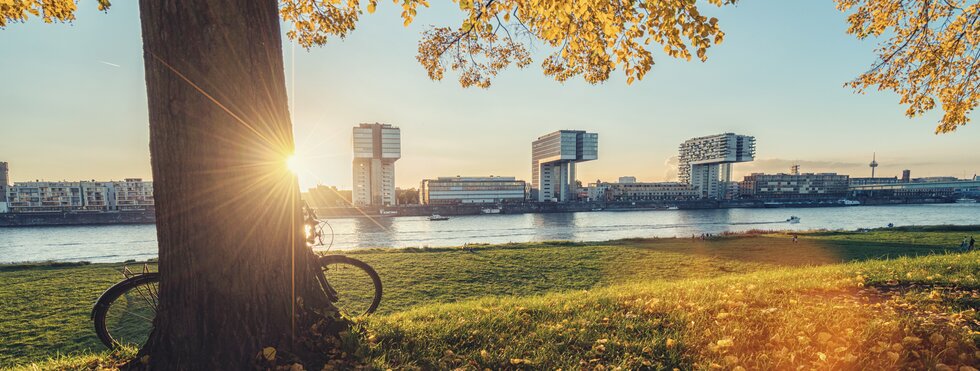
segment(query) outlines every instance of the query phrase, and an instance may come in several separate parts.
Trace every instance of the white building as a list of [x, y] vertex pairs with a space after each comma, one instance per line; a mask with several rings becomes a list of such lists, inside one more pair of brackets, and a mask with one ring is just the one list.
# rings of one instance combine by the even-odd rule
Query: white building
[[687, 183], [675, 182], [638, 182], [634, 181], [613, 183], [603, 183], [599, 182], [589, 184], [588, 191], [590, 201], [679, 201], [696, 199], [700, 196], [697, 188]]
[[9, 180], [9, 170], [7, 162], [0, 162], [0, 202], [6, 202], [6, 188], [10, 185]]
[[536, 194], [536, 201], [545, 201], [564, 202], [572, 200], [572, 194], [577, 191], [574, 187], [576, 178], [576, 163], [585, 161], [596, 160], [598, 156], [598, 134], [575, 130], [560, 130], [540, 137], [532, 143], [532, 194]]
[[619, 177], [618, 182], [622, 184], [631, 183], [636, 183], [638, 179], [634, 176], [621, 176], [623, 177]]
[[678, 170], [680, 181], [698, 187], [702, 197], [720, 199], [724, 198], [731, 184], [732, 168], [732, 163], [754, 161], [755, 149], [755, 140], [753, 136], [739, 135], [732, 133], [721, 134], [690, 139], [681, 144], [679, 150], [679, 165]]
[[612, 183], [606, 183], [598, 181], [594, 183], [589, 183], [586, 188], [587, 200], [592, 202], [599, 201], [603, 201], [607, 200], [607, 193]]
[[0, 213], [4, 213], [8, 212], [7, 195], [7, 189], [9, 185], [9, 171], [7, 162], [0, 162]]
[[49, 181], [17, 182], [12, 185], [8, 184], [7, 164], [0, 162], [0, 209], [0, 213], [60, 212], [73, 211], [90, 211], [94, 212], [117, 211], [152, 210], [154, 206], [153, 189], [152, 182], [136, 178], [132, 178], [121, 181], [63, 181], [53, 182]]
[[353, 129], [353, 173], [352, 202], [356, 205], [388, 206], [396, 204], [394, 163], [401, 157], [400, 142], [400, 129], [389, 124], [361, 124]]
[[116, 209], [121, 211], [128, 210], [145, 210], [152, 209], [155, 203], [153, 195], [153, 183], [150, 181], [144, 181], [139, 178], [128, 178], [123, 181], [117, 181], [112, 183], [115, 190], [115, 203]]
[[526, 198], [526, 181], [518, 180], [514, 177], [458, 177], [440, 177], [436, 179], [424, 179], [421, 184], [419, 201], [423, 204], [496, 204], [510, 202], [523, 202]]
[[96, 182], [92, 181], [72, 182], [56, 182], [37, 181], [33, 182], [21, 182], [15, 183], [7, 189], [8, 211], [16, 213], [27, 212], [82, 211], [108, 211], [115, 210], [115, 192], [112, 182]]

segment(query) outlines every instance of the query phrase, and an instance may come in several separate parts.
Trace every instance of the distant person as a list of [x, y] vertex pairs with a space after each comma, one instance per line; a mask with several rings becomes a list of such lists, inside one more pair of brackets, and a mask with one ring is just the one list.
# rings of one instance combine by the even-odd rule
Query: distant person
[[793, 234], [792, 238], [792, 242], [795, 243], [799, 242], [798, 241], [798, 236], [797, 234]]
[[973, 236], [970, 236], [968, 248], [968, 251], [973, 251], [975, 247], [975, 240]]
[[964, 237], [963, 241], [961, 243], [960, 248], [963, 250], [968, 251], [970, 244], [969, 246], [969, 241], [968, 237]]

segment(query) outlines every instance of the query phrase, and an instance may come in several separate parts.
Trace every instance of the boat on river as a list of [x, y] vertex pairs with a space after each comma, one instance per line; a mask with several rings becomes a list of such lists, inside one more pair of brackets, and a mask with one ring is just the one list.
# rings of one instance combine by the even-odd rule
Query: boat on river
[[955, 200], [955, 203], [962, 204], [972, 204], [977, 203], [977, 200], [963, 197]]
[[449, 217], [445, 216], [442, 216], [438, 214], [434, 214], [427, 218], [431, 221], [444, 221], [449, 220]]
[[786, 220], [788, 223], [793, 224], [798, 224], [800, 221], [800, 217], [796, 216], [791, 216], [790, 218]]

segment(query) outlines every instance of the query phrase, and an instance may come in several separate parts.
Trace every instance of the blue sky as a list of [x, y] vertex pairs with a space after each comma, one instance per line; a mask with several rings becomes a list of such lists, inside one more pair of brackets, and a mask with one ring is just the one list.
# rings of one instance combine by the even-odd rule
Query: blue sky
[[[833, 171], [866, 177], [872, 152], [878, 153], [879, 174], [891, 176], [908, 167], [914, 176], [948, 175], [971, 176], [980, 170], [980, 146], [975, 124], [946, 135], [933, 135], [938, 113], [912, 120], [905, 118], [897, 96], [883, 91], [861, 95], [841, 86], [873, 63], [873, 41], [859, 41], [846, 34], [844, 18], [831, 0], [770, 2], [746, 1], [737, 6], [711, 10], [727, 35], [725, 43], [709, 50], [707, 63], [677, 61], [658, 53], [648, 78], [628, 86], [618, 70], [608, 82], [593, 86], [578, 80], [558, 83], [543, 75], [538, 64], [548, 49], [537, 43], [535, 63], [523, 70], [511, 69], [499, 75], [490, 89], [461, 89], [450, 72], [444, 81], [431, 82], [415, 59], [419, 33], [431, 25], [450, 25], [458, 16], [450, 3], [423, 10], [413, 25], [403, 28], [398, 7], [383, 1], [375, 14], [364, 14], [352, 36], [308, 51], [284, 45], [287, 82], [295, 75], [295, 86], [290, 86], [298, 148], [307, 170], [300, 180], [305, 188], [317, 183], [350, 187], [350, 128], [360, 122], [389, 122], [402, 128], [403, 157], [396, 165], [397, 185], [414, 188], [422, 178], [458, 175], [506, 175], [530, 179], [530, 142], [538, 136], [557, 129], [583, 129], [600, 133], [600, 160], [579, 165], [580, 179], [586, 182], [629, 174], [648, 181], [668, 180], [675, 172], [668, 163], [685, 138], [730, 131], [757, 136], [757, 162], [736, 165], [736, 174], [786, 171], [790, 163], [799, 161], [807, 172]], [[137, 2], [117, 1], [107, 15], [96, 11], [94, 1], [83, 1], [75, 23], [48, 25], [37, 20], [0, 30], [0, 69], [5, 72], [4, 89], [0, 90], [0, 161], [10, 161], [12, 180], [110, 179], [150, 177], [146, 104]]]

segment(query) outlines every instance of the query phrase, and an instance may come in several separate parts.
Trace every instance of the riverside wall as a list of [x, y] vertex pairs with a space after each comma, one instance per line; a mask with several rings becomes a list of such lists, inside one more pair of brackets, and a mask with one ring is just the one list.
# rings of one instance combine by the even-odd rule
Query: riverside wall
[[155, 224], [154, 210], [142, 210], [140, 211], [102, 212], [46, 212], [24, 213], [0, 213], [0, 227], [52, 226], [116, 224]]

